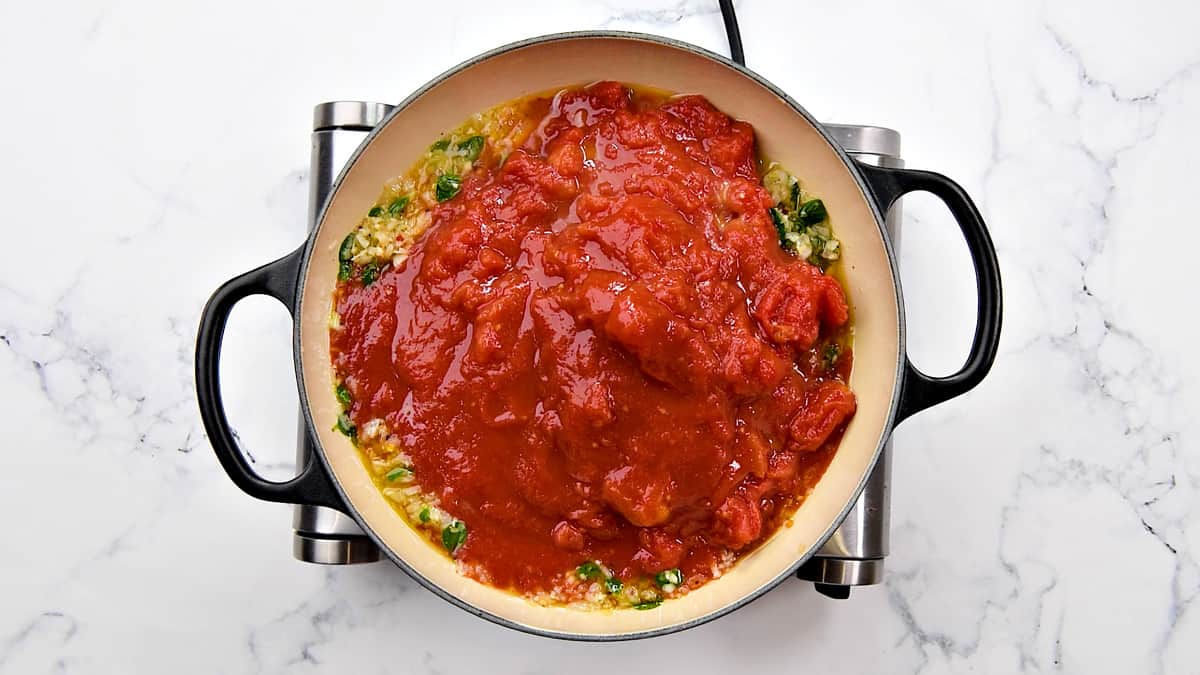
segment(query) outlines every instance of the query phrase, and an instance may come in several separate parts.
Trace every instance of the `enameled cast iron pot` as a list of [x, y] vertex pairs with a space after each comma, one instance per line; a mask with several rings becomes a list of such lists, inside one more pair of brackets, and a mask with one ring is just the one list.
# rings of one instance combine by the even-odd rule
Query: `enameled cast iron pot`
[[[269, 501], [328, 506], [350, 515], [396, 564], [432, 591], [472, 613], [504, 625], [539, 634], [589, 640], [625, 639], [666, 633], [697, 625], [740, 607], [788, 577], [821, 546], [856, 499], [894, 425], [914, 413], [968, 391], [984, 377], [995, 358], [1001, 323], [1001, 288], [994, 248], [979, 212], [959, 185], [936, 173], [862, 165], [851, 160], [795, 101], [764, 79], [722, 57], [687, 44], [639, 34], [592, 32], [553, 35], [520, 42], [486, 53], [443, 74], [407, 98], [367, 137], [337, 182], [312, 234], [296, 252], [227, 282], [215, 292], [203, 311], [198, 336], [196, 370], [199, 406], [210, 441], [229, 477], [249, 495]], [[855, 322], [854, 365], [850, 382], [859, 406], [826, 473], [795, 515], [793, 521], [719, 579], [651, 611], [587, 611], [541, 606], [459, 575], [452, 562], [398, 516], [373, 483], [349, 439], [332, 431], [338, 414], [328, 342], [328, 318], [337, 275], [338, 246], [389, 179], [404, 172], [438, 134], [479, 111], [522, 95], [600, 80], [618, 80], [675, 92], [704, 94], [718, 109], [754, 125], [761, 152], [787, 167], [824, 200], [842, 244], [846, 284]], [[240, 451], [223, 409], [218, 378], [220, 348], [228, 313], [241, 298], [262, 293], [281, 301], [293, 314], [295, 367], [305, 423], [316, 442], [316, 455], [292, 480], [271, 483], [256, 474]], [[970, 354], [962, 370], [948, 377], [932, 378], [917, 371], [906, 358], [903, 308], [896, 260], [884, 228], [884, 214], [899, 196], [910, 191], [928, 191], [945, 202], [962, 230], [975, 268], [979, 314]]]

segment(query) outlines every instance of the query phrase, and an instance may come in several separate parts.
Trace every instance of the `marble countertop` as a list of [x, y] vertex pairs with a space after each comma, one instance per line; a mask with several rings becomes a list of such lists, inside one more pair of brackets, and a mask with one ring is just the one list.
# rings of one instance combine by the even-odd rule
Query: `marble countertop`
[[[359, 0], [335, 4], [135, 2], [7, 3], [0, 7], [2, 221], [9, 247], [0, 251], [0, 510], [6, 517], [0, 548], [0, 673], [247, 673], [251, 672], [558, 673], [722, 672], [942, 673], [949, 672], [1195, 673], [1200, 666], [1200, 355], [1192, 273], [1200, 238], [1193, 207], [1200, 142], [1200, 7], [1183, 1], [1140, 3], [1017, 0], [1003, 3], [742, 0], [738, 4], [748, 63], [826, 121], [881, 124], [902, 131], [907, 165], [952, 175], [973, 194], [991, 225], [1005, 275], [1005, 332], [996, 366], [982, 387], [906, 422], [895, 435], [892, 549], [885, 583], [833, 602], [797, 580], [731, 615], [682, 634], [634, 643], [582, 645], [529, 636], [486, 623], [432, 596], [389, 564], [324, 569], [291, 560], [290, 508], [253, 501], [234, 488], [213, 459], [194, 404], [192, 352], [199, 309], [220, 282], [291, 250], [303, 237], [311, 106], [335, 98], [395, 101], [446, 68], [482, 50], [535, 34], [597, 27], [645, 31], [726, 50], [715, 0], [650, 0], [406, 3]], [[223, 363], [227, 401], [242, 439], [265, 474], [281, 478], [291, 472], [296, 404], [286, 312], [271, 300], [251, 299], [234, 312]], [[964, 357], [974, 317], [970, 265], [949, 216], [932, 198], [907, 198], [902, 262], [913, 359], [929, 372], [950, 372]]]

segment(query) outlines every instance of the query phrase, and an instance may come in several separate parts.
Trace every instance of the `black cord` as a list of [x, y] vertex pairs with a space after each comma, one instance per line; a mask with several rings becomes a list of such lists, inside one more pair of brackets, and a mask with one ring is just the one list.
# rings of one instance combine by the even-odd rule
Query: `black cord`
[[719, 0], [720, 7], [729, 44], [731, 59], [740, 65], [745, 66], [745, 58], [739, 29], [732, 0]]

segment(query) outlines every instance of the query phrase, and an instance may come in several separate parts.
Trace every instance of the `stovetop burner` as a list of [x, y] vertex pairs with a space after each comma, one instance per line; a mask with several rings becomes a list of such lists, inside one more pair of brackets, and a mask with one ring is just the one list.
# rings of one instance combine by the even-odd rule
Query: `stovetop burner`
[[[888, 552], [890, 502], [889, 497], [891, 443], [889, 439], [856, 504], [820, 550], [796, 572], [799, 579], [813, 582], [818, 591], [832, 598], [848, 599], [851, 586], [879, 584], [883, 579], [883, 562]], [[339, 172], [370, 130], [383, 120], [394, 106], [364, 101], [337, 101], [318, 104], [314, 109], [312, 139], [308, 225], [311, 230]], [[299, 560], [312, 563], [340, 565], [379, 561], [380, 551], [351, 518], [335, 510], [316, 506], [296, 506], [293, 520], [294, 534], [293, 555]], [[895, 130], [872, 126], [828, 124], [823, 126], [854, 160], [873, 165], [901, 167], [900, 136]], [[297, 466], [304, 466], [311, 458], [314, 444], [301, 423], [298, 435]], [[898, 204], [890, 210], [886, 223], [894, 247], [898, 249], [901, 212]], [[731, 49], [737, 35], [736, 24], [729, 30]], [[740, 55], [740, 37], [734, 54]]]

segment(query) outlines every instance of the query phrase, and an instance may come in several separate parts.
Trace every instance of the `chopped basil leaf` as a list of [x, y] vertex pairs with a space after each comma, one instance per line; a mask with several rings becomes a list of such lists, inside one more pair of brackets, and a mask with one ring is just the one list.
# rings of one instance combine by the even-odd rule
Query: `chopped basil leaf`
[[661, 599], [652, 600], [641, 602], [633, 605], [633, 608], [637, 610], [647, 610], [659, 607], [662, 603]]
[[386, 480], [393, 481], [406, 477], [412, 474], [412, 470], [407, 467], [401, 466], [393, 469], [385, 475]]
[[827, 370], [831, 369], [836, 365], [840, 352], [840, 346], [836, 343], [831, 343], [826, 345], [822, 353], [825, 367]]
[[440, 151], [445, 150], [449, 147], [450, 139], [440, 139], [432, 144], [430, 147], [430, 151]]
[[345, 406], [351, 405], [353, 400], [350, 392], [344, 383], [339, 383], [336, 388], [335, 391], [337, 399]]
[[435, 193], [436, 199], [440, 202], [444, 202], [456, 196], [460, 190], [462, 181], [461, 177], [455, 174], [443, 174], [436, 180]]
[[453, 555], [463, 544], [467, 537], [467, 526], [461, 521], [455, 520], [442, 530], [441, 540], [447, 551]]
[[406, 196], [402, 196], [391, 202], [388, 208], [388, 214], [393, 217], [399, 216], [404, 210], [410, 202], [410, 197]]
[[418, 516], [418, 520], [422, 523], [426, 523], [430, 521], [431, 515], [430, 510], [428, 506], [421, 509]]
[[350, 260], [353, 254], [353, 247], [355, 239], [355, 232], [350, 232], [343, 240], [339, 248], [339, 262], [346, 262]]
[[338, 281], [344, 281], [349, 280], [353, 275], [353, 269], [351, 261], [344, 261], [339, 264]]
[[683, 578], [682, 571], [675, 567], [674, 569], [664, 570], [656, 574], [655, 581], [661, 588], [669, 585], [676, 586], [682, 584]]
[[456, 148], [465, 152], [468, 159], [472, 161], [478, 158], [484, 146], [485, 141], [484, 137], [480, 135], [476, 135], [468, 138], [458, 143]]
[[364, 286], [368, 286], [378, 279], [380, 273], [380, 269], [378, 263], [371, 262], [364, 266], [362, 273], [362, 282]]
[[383, 210], [380, 206], [375, 206], [370, 209], [368, 213], [368, 217], [379, 217], [383, 215]]
[[614, 577], [610, 577], [605, 580], [605, 587], [608, 593], [613, 594], [619, 593], [623, 587], [623, 582], [618, 578]]
[[823, 271], [838, 257], [839, 242], [834, 238], [827, 223], [828, 214], [821, 199], [804, 200], [804, 193], [799, 182], [780, 168], [773, 166], [762, 178], [763, 186], [777, 203], [767, 211], [777, 232], [781, 248], [793, 256], [815, 265]]
[[584, 580], [590, 580], [602, 576], [603, 572], [599, 565], [593, 561], [588, 561], [576, 567], [576, 572], [579, 577]]
[[814, 225], [824, 221], [827, 217], [827, 212], [821, 199], [814, 199], [805, 202], [800, 206], [797, 212], [798, 219], [801, 225], [806, 226]]
[[357, 431], [355, 426], [347, 413], [343, 412], [338, 416], [336, 424], [333, 430], [340, 432], [348, 437], [353, 441], [357, 439]]
[[783, 212], [777, 208], [770, 208], [769, 213], [772, 221], [776, 229], [781, 242], [783, 243], [788, 232], [788, 225], [787, 220]]

